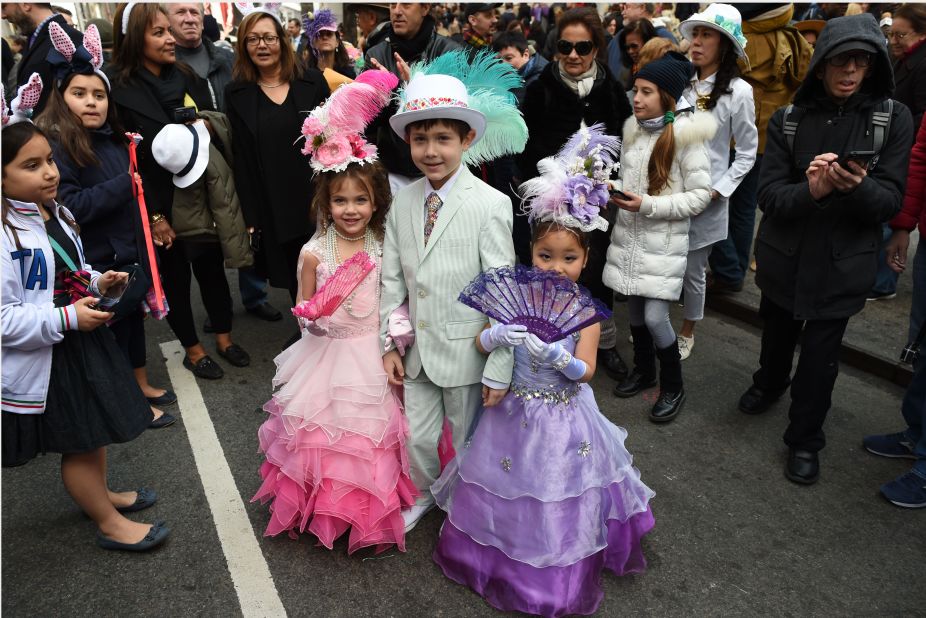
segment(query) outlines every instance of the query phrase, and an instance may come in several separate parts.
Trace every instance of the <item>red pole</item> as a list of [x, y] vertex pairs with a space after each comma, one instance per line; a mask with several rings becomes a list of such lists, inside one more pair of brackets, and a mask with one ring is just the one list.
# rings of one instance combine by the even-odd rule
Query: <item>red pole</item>
[[144, 238], [146, 247], [155, 295], [156, 309], [161, 312], [165, 311], [165, 299], [158, 268], [155, 250], [152, 237], [148, 212], [144, 196], [143, 186], [140, 177], [136, 175], [138, 170], [136, 149], [138, 144], [143, 139], [140, 134], [127, 132], [127, 136], [130, 140], [129, 144], [130, 166], [129, 171], [133, 181], [133, 192], [137, 200], [140, 212]]

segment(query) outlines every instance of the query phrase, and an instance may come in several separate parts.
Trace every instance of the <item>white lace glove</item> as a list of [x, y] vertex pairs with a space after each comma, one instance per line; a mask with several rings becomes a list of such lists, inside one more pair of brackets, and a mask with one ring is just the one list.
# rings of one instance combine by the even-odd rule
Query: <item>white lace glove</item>
[[587, 364], [580, 359], [576, 358], [558, 342], [545, 343], [533, 334], [528, 334], [524, 342], [525, 347], [533, 357], [544, 363], [550, 364], [568, 378], [574, 381], [578, 380], [584, 376], [587, 370]]
[[522, 344], [528, 335], [526, 326], [517, 324], [508, 325], [498, 324], [490, 328], [483, 330], [480, 336], [480, 344], [487, 354], [499, 346], [514, 347]]

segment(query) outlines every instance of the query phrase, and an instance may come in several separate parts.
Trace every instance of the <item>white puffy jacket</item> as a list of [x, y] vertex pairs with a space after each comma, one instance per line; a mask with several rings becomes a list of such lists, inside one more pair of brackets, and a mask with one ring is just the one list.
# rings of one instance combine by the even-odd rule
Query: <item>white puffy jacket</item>
[[640, 128], [635, 118], [631, 117], [624, 125], [623, 140], [618, 188], [642, 196], [642, 202], [639, 212], [619, 210], [612, 232], [602, 279], [607, 286], [625, 295], [675, 301], [680, 295], [687, 259], [690, 218], [704, 210], [710, 202], [711, 178], [707, 143], [717, 130], [716, 122], [710, 113], [698, 111], [679, 115], [674, 122], [675, 158], [671, 167], [668, 184], [658, 195], [648, 195], [648, 163], [655, 144], [662, 130], [650, 133]]

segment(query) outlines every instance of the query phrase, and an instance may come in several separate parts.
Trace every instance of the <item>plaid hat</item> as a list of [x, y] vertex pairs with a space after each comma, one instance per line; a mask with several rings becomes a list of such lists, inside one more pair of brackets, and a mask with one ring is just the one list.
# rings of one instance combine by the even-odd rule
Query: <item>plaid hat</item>
[[635, 74], [634, 79], [643, 79], [653, 82], [662, 90], [668, 93], [673, 99], [678, 100], [694, 74], [695, 68], [684, 55], [678, 52], [670, 51], [665, 56], [646, 65]]

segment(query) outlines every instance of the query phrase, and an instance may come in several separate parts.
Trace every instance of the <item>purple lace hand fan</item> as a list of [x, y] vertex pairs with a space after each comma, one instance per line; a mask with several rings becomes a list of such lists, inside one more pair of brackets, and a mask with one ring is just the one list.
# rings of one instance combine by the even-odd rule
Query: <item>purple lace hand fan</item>
[[568, 278], [552, 272], [519, 265], [488, 270], [477, 276], [460, 294], [459, 301], [506, 325], [517, 324], [526, 326], [528, 331], [547, 343], [557, 341], [590, 325], [611, 318], [611, 312], [585, 289]]

